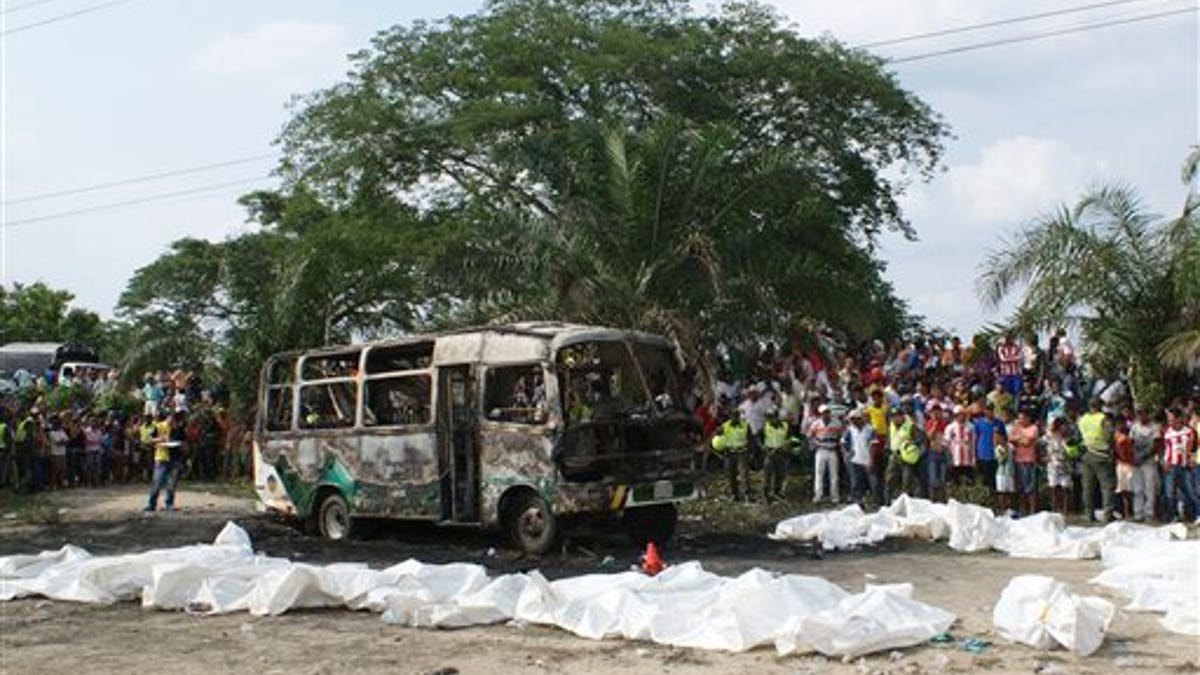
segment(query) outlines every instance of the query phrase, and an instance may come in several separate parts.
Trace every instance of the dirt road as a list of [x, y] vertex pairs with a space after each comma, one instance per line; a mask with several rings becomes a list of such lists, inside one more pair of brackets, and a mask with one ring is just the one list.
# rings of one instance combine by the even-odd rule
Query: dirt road
[[[1195, 672], [1200, 665], [1200, 646], [1194, 640], [1163, 631], [1156, 615], [1119, 613], [1102, 650], [1087, 659], [1007, 644], [990, 634], [991, 611], [999, 592], [1011, 577], [1023, 573], [1048, 574], [1071, 584], [1078, 592], [1105, 594], [1085, 582], [1099, 570], [1098, 562], [1016, 560], [995, 554], [955, 555], [943, 544], [896, 540], [867, 551], [818, 555], [806, 547], [775, 543], [756, 535], [732, 535], [709, 531], [702, 523], [684, 522], [679, 544], [669, 555], [675, 560], [699, 559], [709, 570], [734, 575], [756, 566], [780, 572], [823, 576], [853, 591], [868, 583], [912, 582], [918, 599], [954, 612], [960, 618], [951, 631], [955, 638], [978, 637], [997, 643], [977, 655], [952, 646], [928, 645], [846, 664], [818, 657], [777, 658], [769, 649], [734, 655], [619, 641], [588, 641], [551, 628], [496, 626], [450, 631], [408, 629], [384, 625], [376, 614], [307, 610], [269, 619], [238, 615], [201, 618], [184, 614], [144, 610], [132, 602], [104, 608], [32, 599], [0, 604], [0, 673], [134, 672], [149, 669], [184, 673], [242, 672], [267, 673], [495, 673], [499, 672], [652, 673], [931, 673], [935, 672], [1106, 673], [1135, 669], [1145, 672]], [[251, 535], [258, 551], [313, 562], [362, 561], [381, 567], [412, 557], [428, 562], [477, 562], [498, 573], [538, 568], [550, 578], [601, 571], [600, 561], [611, 554], [621, 567], [633, 563], [637, 553], [617, 537], [598, 533], [573, 539], [562, 552], [537, 560], [504, 551], [492, 537], [476, 531], [412, 527], [382, 527], [369, 540], [333, 545], [307, 537], [254, 513], [251, 500], [216, 489], [182, 494], [183, 513], [142, 515], [140, 490], [120, 489], [67, 492], [50, 497], [55, 521], [44, 525], [0, 520], [0, 555], [56, 548], [69, 541], [97, 553], [125, 552], [211, 541], [227, 519], [237, 520]]]

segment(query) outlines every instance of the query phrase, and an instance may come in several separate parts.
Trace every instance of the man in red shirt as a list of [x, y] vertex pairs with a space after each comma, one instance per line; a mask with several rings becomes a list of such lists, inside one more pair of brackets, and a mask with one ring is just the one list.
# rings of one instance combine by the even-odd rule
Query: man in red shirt
[[1021, 346], [1015, 342], [1011, 333], [1005, 335], [1003, 341], [997, 348], [997, 373], [999, 381], [1003, 383], [1004, 389], [1008, 391], [1014, 398], [1019, 395], [1022, 387], [1023, 350]]
[[1167, 417], [1168, 425], [1163, 437], [1164, 492], [1168, 506], [1168, 514], [1164, 517], [1171, 517], [1175, 520], [1179, 520], [1176, 502], [1176, 483], [1180, 487], [1185, 508], [1190, 509], [1191, 516], [1200, 522], [1200, 511], [1191, 477], [1191, 470], [1196, 444], [1195, 436], [1192, 430], [1183, 423], [1182, 414], [1177, 410], [1170, 410]]

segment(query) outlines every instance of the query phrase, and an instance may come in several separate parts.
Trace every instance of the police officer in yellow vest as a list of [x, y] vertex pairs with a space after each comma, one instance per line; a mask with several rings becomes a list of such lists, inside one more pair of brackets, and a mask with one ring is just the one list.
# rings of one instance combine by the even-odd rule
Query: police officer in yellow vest
[[917, 496], [920, 487], [917, 467], [921, 454], [921, 434], [913, 416], [899, 406], [891, 408], [888, 440], [890, 449], [885, 479], [886, 498], [890, 501], [898, 483], [902, 492], [911, 496]]
[[1113, 434], [1113, 425], [1111, 420], [1102, 410], [1102, 401], [1098, 398], [1093, 398], [1089, 405], [1089, 411], [1078, 419], [1078, 428], [1083, 442], [1084, 450], [1080, 465], [1084, 509], [1090, 521], [1096, 520], [1094, 491], [1098, 482], [1101, 493], [1101, 522], [1107, 522], [1113, 507], [1114, 471], [1112, 456]]
[[15, 474], [12, 478], [12, 484], [17, 492], [30, 492], [35, 488], [33, 470], [40, 426], [37, 408], [31, 410], [17, 423], [13, 444], [14, 448]]
[[791, 448], [788, 423], [781, 419], [777, 410], [772, 410], [768, 415], [763, 429], [764, 439], [763, 443], [766, 453], [764, 465], [764, 500], [769, 502], [775, 499], [784, 499], [784, 492], [789, 471]]
[[731, 497], [736, 501], [749, 500], [749, 467], [748, 462], [749, 426], [741, 417], [741, 413], [736, 407], [730, 411], [729, 419], [720, 428], [720, 432], [712, 438], [713, 449], [724, 456], [728, 471]]

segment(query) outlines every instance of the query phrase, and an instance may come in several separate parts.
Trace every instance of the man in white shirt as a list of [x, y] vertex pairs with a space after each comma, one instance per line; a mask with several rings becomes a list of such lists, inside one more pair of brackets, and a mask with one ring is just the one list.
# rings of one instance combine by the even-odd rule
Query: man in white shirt
[[883, 506], [884, 498], [882, 487], [875, 472], [872, 468], [872, 456], [871, 449], [875, 434], [873, 428], [865, 422], [865, 414], [862, 408], [855, 408], [847, 415], [850, 423], [841, 440], [850, 470], [851, 500], [861, 506], [863, 502], [864, 492], [869, 488], [879, 505]]

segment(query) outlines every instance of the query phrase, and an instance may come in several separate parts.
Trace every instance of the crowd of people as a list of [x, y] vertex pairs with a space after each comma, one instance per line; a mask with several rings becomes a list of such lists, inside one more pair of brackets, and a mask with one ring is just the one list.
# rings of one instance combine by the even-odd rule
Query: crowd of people
[[209, 481], [221, 478], [248, 479], [250, 459], [246, 448], [236, 442], [231, 449], [227, 394], [221, 383], [206, 387], [201, 375], [183, 371], [146, 373], [134, 386], [121, 386], [118, 372], [60, 373], [50, 370], [38, 376], [21, 370], [14, 374], [15, 390], [0, 399], [0, 487], [24, 493], [146, 481], [153, 485], [147, 509], [157, 508], [157, 492], [167, 491], [166, 507], [172, 508], [174, 487], [181, 478]]
[[[981, 486], [994, 509], [1015, 517], [1047, 507], [1063, 514], [1084, 513], [1092, 521], [1199, 519], [1197, 437], [1200, 433], [1200, 400], [1176, 398], [1162, 411], [1137, 405], [1125, 380], [1085, 372], [1066, 333], [1060, 330], [1041, 345], [1036, 336], [1005, 335], [994, 344], [964, 344], [957, 338], [927, 338], [886, 345], [877, 340], [854, 350], [837, 349], [814, 338], [796, 338], [783, 350], [768, 344], [722, 354], [714, 391], [694, 391], [694, 411], [710, 441], [705, 467], [720, 459], [728, 471], [729, 489], [734, 500], [783, 499], [793, 463], [802, 458], [802, 473], [812, 472], [812, 502], [840, 502], [847, 491], [851, 502], [884, 505], [900, 493], [945, 501], [949, 486]], [[753, 472], [762, 470], [761, 491], [751, 488]]]

